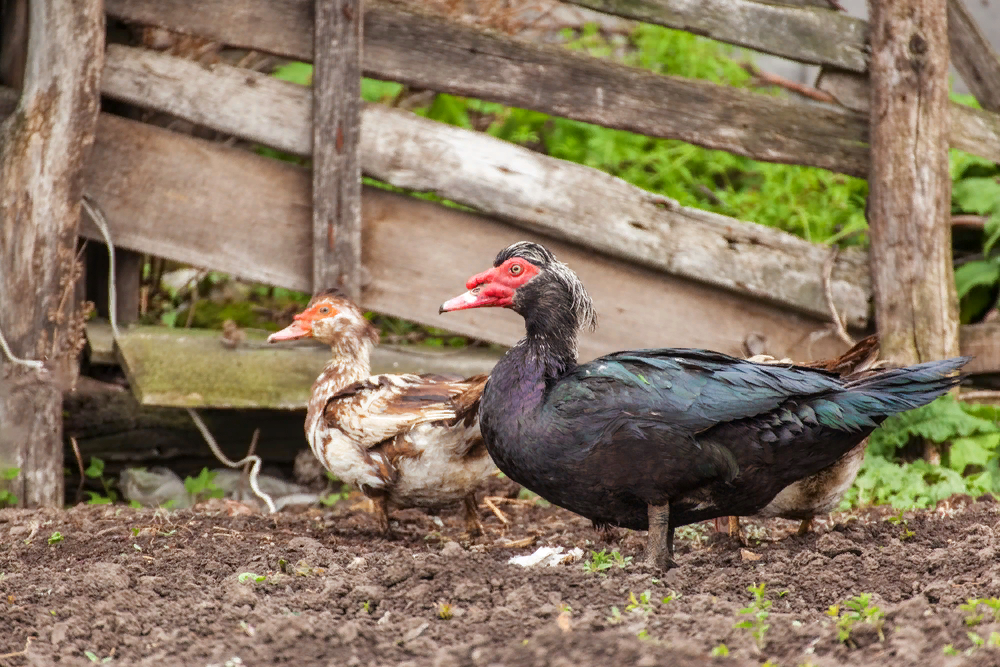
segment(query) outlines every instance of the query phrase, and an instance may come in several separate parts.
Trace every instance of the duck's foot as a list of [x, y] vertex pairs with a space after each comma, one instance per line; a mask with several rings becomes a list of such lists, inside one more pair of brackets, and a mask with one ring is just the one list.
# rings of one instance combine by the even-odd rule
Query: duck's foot
[[647, 565], [664, 572], [678, 565], [673, 557], [673, 545], [674, 529], [670, 524], [670, 511], [669, 504], [659, 506], [653, 505], [648, 505], [648, 516], [649, 530], [647, 540], [646, 559]]
[[371, 497], [375, 517], [377, 525], [379, 531], [385, 539], [394, 539], [395, 535], [390, 526], [388, 512], [388, 498], [384, 495]]
[[812, 529], [813, 520], [812, 518], [808, 519], [802, 520], [796, 534], [799, 536], [803, 536], [809, 533]]
[[741, 525], [740, 517], [736, 516], [728, 516], [728, 533], [730, 537], [738, 541], [743, 547], [748, 546], [748, 542]]
[[485, 534], [485, 530], [478, 513], [478, 508], [474, 492], [471, 492], [462, 499], [465, 510], [466, 533], [471, 537], [477, 537]]

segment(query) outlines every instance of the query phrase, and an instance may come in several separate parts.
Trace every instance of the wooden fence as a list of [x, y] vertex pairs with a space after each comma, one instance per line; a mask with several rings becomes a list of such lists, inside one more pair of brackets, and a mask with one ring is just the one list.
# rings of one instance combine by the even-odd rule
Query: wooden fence
[[[507, 344], [521, 335], [516, 318], [474, 315], [442, 321], [434, 306], [511, 239], [538, 234], [567, 242], [556, 246], [576, 266], [595, 294], [606, 326], [583, 344], [584, 356], [632, 345], [696, 345], [736, 352], [750, 333], [764, 334], [772, 352], [805, 357], [832, 353], [838, 346], [830, 340], [807, 346], [808, 336], [830, 319], [822, 270], [828, 250], [770, 228], [679, 205], [590, 168], [551, 158], [493, 138], [379, 105], [364, 105], [357, 142], [361, 171], [395, 186], [435, 193], [484, 213], [476, 216], [368, 189], [363, 193], [361, 252], [367, 283], [361, 298], [366, 307]], [[868, 118], [856, 101], [863, 98], [866, 23], [821, 7], [736, 0], [717, 0], [692, 11], [690, 3], [575, 0], [576, 4], [694, 31], [728, 42], [831, 68], [823, 77], [847, 104], [820, 104], [795, 97], [781, 98], [635, 69], [556, 47], [530, 43], [391, 5], [373, 4], [364, 13], [362, 70], [365, 75], [724, 150], [757, 159], [816, 166], [856, 176], [868, 174]], [[323, 261], [310, 211], [329, 191], [311, 197], [307, 170], [104, 113], [86, 176], [88, 189], [108, 213], [114, 239], [122, 247], [229, 272], [240, 277], [308, 291], [319, 276], [329, 284], [336, 271], [315, 267]], [[209, 66], [146, 49], [110, 44], [100, 88], [104, 96], [173, 115], [234, 136], [304, 156], [314, 155], [313, 94], [309, 89], [225, 64]], [[272, 3], [249, 0], [107, 0], [109, 17], [307, 61], [313, 61], [314, 1]], [[852, 328], [869, 324], [871, 291], [865, 253], [850, 249], [837, 256], [829, 284], [834, 305]], [[1000, 162], [1000, 115], [952, 104], [951, 145]], [[1000, 366], [991, 324], [964, 330], [964, 349], [978, 354], [977, 371]], [[97, 229], [85, 221], [81, 233], [99, 241]], [[10, 94], [0, 96], [0, 111], [14, 103]], [[339, 276], [362, 274], [355, 262]]]

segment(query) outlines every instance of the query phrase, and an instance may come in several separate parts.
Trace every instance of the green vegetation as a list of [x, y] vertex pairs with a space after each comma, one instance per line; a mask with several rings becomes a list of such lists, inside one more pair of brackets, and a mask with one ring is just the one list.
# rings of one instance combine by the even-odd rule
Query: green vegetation
[[104, 475], [105, 464], [103, 460], [97, 457], [92, 457], [90, 464], [84, 471], [85, 477], [98, 480], [104, 490], [104, 494], [92, 491], [86, 491], [89, 497], [87, 504], [112, 504], [118, 499], [118, 495]]
[[619, 551], [615, 550], [608, 554], [605, 549], [599, 552], [591, 551], [590, 556], [587, 561], [583, 563], [583, 569], [588, 572], [604, 575], [604, 571], [616, 566], [620, 569], [625, 569], [632, 561], [632, 556], [623, 556]]
[[883, 627], [884, 623], [884, 614], [879, 607], [871, 603], [871, 593], [865, 593], [849, 599], [843, 603], [843, 611], [839, 605], [833, 605], [828, 609], [827, 614], [836, 620], [839, 640], [852, 647], [856, 647], [851, 639], [851, 633], [854, 626], [858, 623], [867, 623], [874, 627], [878, 635], [880, 641], [884, 641]]
[[747, 590], [753, 595], [753, 600], [750, 605], [740, 610], [740, 614], [750, 616], [747, 620], [736, 623], [733, 627], [746, 629], [752, 636], [758, 649], [762, 651], [766, 643], [765, 636], [770, 627], [767, 621], [772, 603], [766, 596], [766, 582], [761, 584], [748, 586]]
[[185, 488], [192, 497], [196, 503], [212, 498], [222, 498], [225, 492], [217, 486], [214, 481], [217, 473], [210, 471], [204, 467], [197, 477], [189, 477], [185, 478], [184, 483]]
[[[975, 496], [1000, 490], [1000, 407], [959, 402], [948, 395], [926, 406], [889, 418], [870, 438], [866, 457], [854, 486], [845, 495], [841, 508], [872, 504], [887, 504], [903, 509], [932, 507], [939, 501], [957, 493], [963, 493]], [[925, 441], [938, 444], [942, 451], [941, 466], [917, 459], [919, 452], [913, 452], [913, 443], [919, 445]]]
[[[993, 622], [1000, 622], [1000, 598], [969, 598], [965, 604], [959, 605], [959, 609], [968, 613], [968, 615], [965, 619], [965, 623], [970, 626], [975, 626], [982, 622], [987, 615], [991, 616]], [[980, 605], [986, 607], [986, 611], [982, 613], [979, 612]]]
[[50, 537], [46, 540], [49, 545], [54, 545], [63, 541], [64, 538], [60, 532], [57, 531], [52, 533]]
[[[7, 489], [0, 489], [0, 508], [7, 506], [16, 506], [18, 502], [17, 496], [12, 492]], [[14, 467], [10, 467], [0, 470], [0, 481], [9, 482], [16, 480], [20, 473], [20, 468]]]

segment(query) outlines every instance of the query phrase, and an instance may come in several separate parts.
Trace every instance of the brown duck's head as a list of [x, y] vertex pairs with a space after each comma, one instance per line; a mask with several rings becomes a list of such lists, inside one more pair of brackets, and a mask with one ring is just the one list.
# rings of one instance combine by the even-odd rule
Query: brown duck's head
[[333, 347], [353, 347], [366, 342], [372, 345], [377, 344], [379, 337], [378, 331], [365, 317], [361, 309], [349, 298], [336, 290], [328, 290], [317, 294], [311, 299], [305, 310], [295, 316], [292, 325], [270, 335], [267, 340], [271, 343], [310, 337]]

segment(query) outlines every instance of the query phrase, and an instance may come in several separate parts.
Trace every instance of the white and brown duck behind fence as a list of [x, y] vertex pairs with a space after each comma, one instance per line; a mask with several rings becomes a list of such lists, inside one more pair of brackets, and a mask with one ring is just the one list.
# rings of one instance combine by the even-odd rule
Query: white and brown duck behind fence
[[360, 489], [373, 502], [380, 531], [390, 535], [388, 512], [394, 508], [438, 508], [461, 500], [465, 506], [467, 531], [472, 535], [482, 534], [475, 498], [476, 489], [497, 470], [485, 448], [479, 429], [478, 407], [487, 375], [464, 378], [440, 375], [386, 374], [370, 376], [370, 354], [380, 335], [352, 300], [334, 290], [317, 294], [289, 326], [267, 338], [270, 343], [309, 337], [330, 345], [334, 356], [314, 383], [305, 422], [306, 437], [315, 456], [335, 477]]

